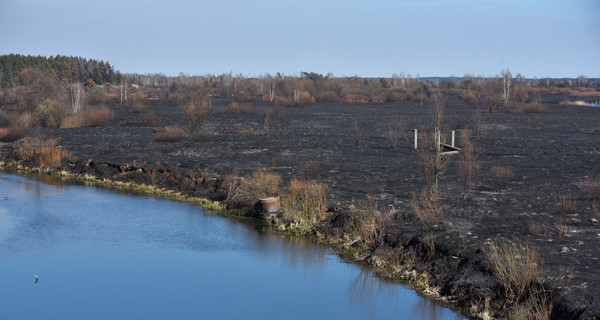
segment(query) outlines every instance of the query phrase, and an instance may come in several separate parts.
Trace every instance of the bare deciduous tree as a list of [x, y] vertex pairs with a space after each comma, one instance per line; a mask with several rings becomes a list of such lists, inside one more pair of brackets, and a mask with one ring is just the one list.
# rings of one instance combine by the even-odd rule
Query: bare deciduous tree
[[502, 78], [503, 82], [502, 91], [502, 95], [505, 105], [509, 101], [512, 84], [511, 85], [512, 77], [510, 70], [507, 69], [501, 73]]
[[397, 116], [399, 115], [392, 115], [389, 119], [387, 125], [387, 129], [386, 133], [390, 143], [390, 148], [395, 149], [397, 145], [397, 143], [401, 135], [401, 132], [404, 126], [403, 121]]
[[441, 149], [439, 145], [438, 135], [439, 131], [431, 133], [424, 130], [419, 133], [419, 143], [421, 147], [419, 149], [419, 155], [422, 161], [428, 188], [433, 188], [437, 190], [438, 184], [439, 176], [444, 170], [448, 160], [441, 155]]
[[428, 187], [437, 189], [438, 183], [438, 178], [445, 168], [447, 161], [441, 154], [442, 153], [441, 144], [441, 129], [443, 117], [445, 101], [441, 93], [436, 93], [432, 98], [430, 113], [435, 127], [432, 135], [429, 131], [424, 130], [419, 133], [419, 139], [421, 147], [419, 148], [419, 152], [423, 165]]
[[120, 102], [122, 105], [124, 100], [127, 101], [127, 83], [124, 79], [121, 83], [120, 88]]
[[195, 135], [199, 134], [202, 128], [206, 115], [211, 103], [211, 97], [209, 87], [207, 86], [190, 85], [186, 89], [184, 95], [185, 104], [184, 111], [184, 115], [188, 123], [191, 135]]
[[502, 101], [502, 95], [501, 91], [500, 84], [496, 79], [488, 79], [479, 87], [478, 97], [479, 101], [485, 105], [488, 109], [488, 113], [493, 113], [500, 105]]
[[83, 86], [78, 82], [77, 82], [70, 85], [70, 94], [71, 104], [72, 114], [76, 114], [82, 110], [83, 106]]

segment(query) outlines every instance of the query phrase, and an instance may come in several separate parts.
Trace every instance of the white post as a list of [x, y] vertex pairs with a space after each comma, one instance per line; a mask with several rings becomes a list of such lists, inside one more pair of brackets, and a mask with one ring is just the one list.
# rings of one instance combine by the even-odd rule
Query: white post
[[451, 143], [452, 141], [451, 146], [454, 147], [455, 147], [455, 130], [452, 130], [452, 139]]
[[418, 148], [418, 129], [414, 129], [414, 147], [416, 151]]

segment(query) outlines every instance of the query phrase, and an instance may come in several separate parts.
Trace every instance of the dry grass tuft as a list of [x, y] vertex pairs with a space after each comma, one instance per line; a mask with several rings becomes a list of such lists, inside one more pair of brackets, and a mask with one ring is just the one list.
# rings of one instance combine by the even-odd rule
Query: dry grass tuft
[[555, 198], [556, 205], [555, 214], [563, 215], [566, 214], [571, 214], [576, 213], [577, 209], [576, 201], [570, 192], [567, 193], [559, 193]]
[[64, 159], [68, 158], [69, 154], [63, 147], [56, 147], [57, 141], [58, 140], [52, 139], [45, 140], [37, 138], [28, 138], [30, 137], [24, 139], [23, 143], [18, 147], [17, 152], [18, 157], [23, 161], [34, 161], [39, 166], [55, 167], [60, 165]]
[[224, 113], [237, 113], [252, 114], [254, 111], [251, 104], [249, 103], [239, 103], [234, 101], [230, 103], [227, 107], [223, 108], [222, 111]]
[[505, 289], [507, 298], [511, 301], [515, 302], [522, 298], [526, 293], [537, 281], [540, 274], [541, 264], [537, 250], [531, 244], [518, 241], [513, 243], [507, 240], [499, 240], [488, 243], [482, 248], [487, 258], [487, 262], [497, 279]]
[[496, 190], [499, 191], [505, 188], [512, 177], [513, 179], [514, 174], [513, 170], [509, 168], [500, 166], [495, 166], [490, 168], [489, 174]]
[[140, 91], [135, 91], [129, 95], [128, 99], [134, 101], [139, 100], [143, 100], [147, 98], [146, 94]]
[[[279, 174], [266, 169], [258, 169], [250, 174], [249, 176], [239, 180], [239, 182], [231, 185], [226, 202], [231, 205], [251, 208], [258, 200], [269, 197], [278, 195], [281, 182], [281, 177]], [[236, 181], [237, 179], [230, 178], [232, 182]]]
[[367, 246], [376, 247], [380, 244], [383, 239], [383, 235], [386, 226], [391, 219], [393, 214], [393, 210], [380, 210], [376, 200], [369, 199], [365, 201], [355, 202], [352, 210], [353, 230], [352, 229], [353, 237], [362, 240]]
[[551, 320], [552, 305], [549, 297], [544, 294], [540, 293], [536, 293], [531, 295], [525, 302], [511, 310], [508, 315], [508, 320], [520, 320], [524, 319], [539, 320]]
[[583, 183], [582, 190], [584, 194], [588, 199], [593, 199], [591, 200], [597, 199], [595, 200], [600, 199], [600, 178], [591, 178], [589, 179]]
[[306, 231], [313, 229], [319, 223], [327, 217], [327, 196], [328, 186], [324, 184], [315, 181], [292, 178], [286, 192], [282, 198], [282, 207], [285, 218], [292, 221], [298, 229]]
[[74, 115], [74, 116], [65, 117], [62, 121], [60, 127], [63, 128], [75, 128], [82, 127], [84, 124], [82, 117], [78, 115]]
[[86, 109], [83, 113], [83, 123], [87, 126], [93, 127], [105, 125], [114, 115], [113, 111], [103, 106], [98, 107]]
[[184, 138], [186, 133], [185, 132], [180, 126], [175, 125], [173, 126], [167, 126], [163, 128], [157, 130], [157, 132], [155, 135], [155, 141], [160, 142], [174, 142], [179, 141]]
[[544, 105], [540, 102], [536, 101], [526, 104], [521, 102], [513, 101], [509, 101], [505, 106], [505, 111], [508, 113], [524, 113], [535, 114], [548, 113], [549, 109]]
[[593, 215], [597, 218], [600, 218], [600, 204], [594, 201], [591, 206]]
[[138, 103], [134, 103], [132, 107], [132, 111], [136, 113], [144, 113], [149, 111], [150, 110], [150, 106], [146, 104], [137, 102]]
[[157, 122], [157, 118], [156, 117], [152, 112], [149, 112], [142, 115], [141, 120], [142, 124], [147, 127], [152, 127], [156, 126]]
[[437, 188], [429, 187], [423, 190], [418, 198], [415, 192], [412, 193], [411, 204], [414, 211], [418, 219], [419, 219], [426, 229], [436, 229], [445, 217], [445, 213], [441, 205]]
[[539, 102], [535, 101], [524, 106], [523, 111], [525, 113], [536, 114], [545, 113], [549, 112], [549, 111], [548, 107]]

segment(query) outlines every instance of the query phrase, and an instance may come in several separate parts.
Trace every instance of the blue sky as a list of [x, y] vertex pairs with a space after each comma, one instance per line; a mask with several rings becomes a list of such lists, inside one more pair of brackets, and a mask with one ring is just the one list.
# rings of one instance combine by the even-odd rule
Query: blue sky
[[253, 1], [231, 0], [106, 0], [102, 1], [68, 0], [0, 0], [0, 54], [15, 53], [37, 55], [70, 55], [107, 60], [122, 72], [178, 74], [234, 73], [252, 76], [278, 72], [295, 75], [302, 71], [332, 73], [337, 76], [390, 76], [394, 73], [428, 76], [496, 75], [506, 68], [528, 77], [576, 77], [580, 75], [600, 78], [600, 0], [543, 1], [523, 0], [458, 0], [454, 1], [418, 0], [257, 0]]

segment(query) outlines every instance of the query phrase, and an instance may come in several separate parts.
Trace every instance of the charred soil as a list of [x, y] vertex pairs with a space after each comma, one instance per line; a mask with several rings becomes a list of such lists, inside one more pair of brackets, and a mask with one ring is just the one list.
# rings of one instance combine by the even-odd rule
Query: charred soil
[[[505, 317], [517, 307], [507, 299], [508, 293], [487, 262], [483, 247], [496, 239], [525, 242], [534, 246], [539, 254], [541, 275], [538, 282], [551, 304], [553, 319], [600, 319], [600, 229], [599, 194], [590, 194], [586, 186], [600, 178], [600, 108], [559, 106], [564, 96], [547, 95], [541, 98], [550, 112], [538, 114], [489, 113], [464, 104], [458, 96], [447, 94], [442, 134], [449, 144], [451, 129], [459, 133], [467, 130], [479, 156], [477, 177], [468, 195], [463, 197], [458, 155], [447, 156], [447, 164], [439, 182], [440, 202], [446, 215], [441, 223], [426, 227], [416, 218], [411, 203], [412, 194], [420, 192], [426, 185], [422, 162], [414, 146], [414, 129], [433, 130], [434, 124], [427, 107], [414, 102], [378, 103], [315, 103], [302, 107], [284, 108], [258, 101], [250, 101], [252, 108], [228, 111], [230, 100], [214, 100], [200, 131], [174, 139], [160, 139], [158, 130], [167, 126], [179, 126], [186, 129], [186, 119], [180, 107], [167, 100], [146, 101], [152, 106], [144, 113], [116, 104], [110, 106], [116, 116], [104, 126], [61, 129], [26, 129], [27, 134], [59, 139], [59, 144], [71, 153], [71, 158], [53, 171], [110, 180], [152, 185], [181, 192], [186, 195], [220, 201], [227, 199], [226, 177], [247, 175], [258, 168], [266, 168], [280, 174], [284, 183], [297, 176], [328, 184], [329, 219], [313, 233], [327, 239], [337, 239], [341, 254], [355, 261], [366, 263], [390, 277], [403, 277], [435, 298], [445, 301], [472, 318], [486, 310], [496, 317]], [[394, 213], [377, 242], [352, 241], [345, 235], [351, 226], [354, 202], [367, 199], [376, 202], [378, 207]], [[2, 144], [2, 159], [7, 166], [16, 164], [15, 151], [21, 141]], [[514, 174], [504, 182], [489, 174], [492, 167], [508, 167]], [[569, 210], [556, 209], [565, 194], [573, 207]], [[157, 122], [149, 128], [143, 118], [150, 111]], [[391, 124], [398, 133], [393, 141]], [[426, 286], [419, 284], [420, 274], [425, 280]], [[19, 163], [33, 168], [35, 163]]]

